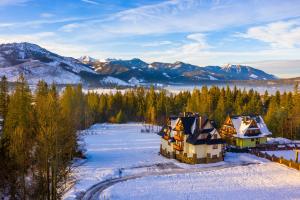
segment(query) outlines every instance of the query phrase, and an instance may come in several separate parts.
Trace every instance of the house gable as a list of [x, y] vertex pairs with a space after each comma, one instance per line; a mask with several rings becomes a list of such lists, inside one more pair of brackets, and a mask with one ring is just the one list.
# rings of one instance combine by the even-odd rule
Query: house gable
[[268, 129], [261, 116], [232, 116], [230, 117], [228, 116], [225, 121], [220, 131], [222, 137], [244, 137], [248, 138], [249, 137], [263, 137], [271, 134]]

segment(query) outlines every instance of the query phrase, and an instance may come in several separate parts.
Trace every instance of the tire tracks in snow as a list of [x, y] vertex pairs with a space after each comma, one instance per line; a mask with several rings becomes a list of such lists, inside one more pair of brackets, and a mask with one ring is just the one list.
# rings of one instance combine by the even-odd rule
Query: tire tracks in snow
[[201, 172], [218, 170], [240, 166], [252, 165], [256, 164], [260, 164], [262, 163], [258, 163], [254, 162], [256, 163], [242, 163], [244, 164], [239, 163], [226, 165], [207, 167], [208, 168], [198, 168], [186, 169], [180, 168], [172, 169], [168, 169], [157, 171], [141, 173], [133, 175], [124, 176], [122, 177], [114, 178], [103, 181], [100, 182], [90, 187], [83, 195], [80, 199], [83, 200], [99, 200], [100, 198], [101, 193], [106, 189], [118, 183], [119, 183], [130, 180], [147, 177], [152, 176], [160, 176], [171, 175], [184, 174]]

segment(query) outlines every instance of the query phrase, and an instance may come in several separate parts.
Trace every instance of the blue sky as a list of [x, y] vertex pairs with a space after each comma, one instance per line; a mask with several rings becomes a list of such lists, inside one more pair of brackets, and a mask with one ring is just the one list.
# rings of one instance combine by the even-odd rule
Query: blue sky
[[112, 58], [128, 59], [137, 57], [149, 62], [156, 61], [168, 62], [183, 61], [201, 66], [210, 65], [221, 65], [226, 63], [251, 65], [281, 77], [287, 77], [300, 76], [300, 0], [175, 0], [41, 0], [0, 0], [0, 43], [19, 42], [32, 42], [59, 54], [66, 56], [79, 57], [83, 55], [88, 55], [99, 59]]

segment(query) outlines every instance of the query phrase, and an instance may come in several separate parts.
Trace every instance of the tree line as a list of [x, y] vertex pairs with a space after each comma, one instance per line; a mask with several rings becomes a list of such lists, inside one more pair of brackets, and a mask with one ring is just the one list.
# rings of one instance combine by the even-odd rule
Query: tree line
[[264, 96], [253, 90], [242, 90], [235, 87], [231, 90], [229, 86], [222, 88], [214, 86], [209, 88], [204, 86], [200, 89], [195, 89], [191, 92], [183, 91], [177, 94], [169, 93], [165, 90], [157, 90], [153, 87], [147, 88], [140, 87], [120, 92], [105, 94], [99, 94], [95, 92], [84, 93], [81, 85], [73, 86], [66, 86], [63, 91], [59, 93], [55, 84], [49, 85], [42, 81], [37, 84], [35, 91], [31, 91], [24, 77], [20, 76], [13, 90], [9, 92], [7, 79], [3, 76], [0, 83], [0, 117], [4, 118], [4, 129], [0, 136], [0, 198], [7, 195], [13, 199], [59, 199], [63, 193], [64, 185], [70, 172], [70, 165], [73, 158], [82, 155], [77, 146], [78, 138], [78, 131], [86, 128], [95, 123], [109, 122], [114, 123], [122, 123], [132, 121], [163, 125], [167, 116], [176, 115], [181, 112], [197, 112], [214, 120], [219, 128], [222, 124], [227, 115], [257, 114], [263, 116], [274, 137], [284, 137], [292, 139], [300, 139], [300, 95], [298, 83], [295, 86], [294, 92], [284, 93], [277, 92], [270, 96], [266, 90]]
[[82, 92], [81, 86], [73, 87], [68, 87], [60, 96], [55, 85], [48, 85], [42, 81], [39, 82], [34, 93], [32, 93], [25, 79], [22, 75], [18, 80], [14, 89], [10, 94], [8, 90], [8, 84], [6, 78], [2, 77], [0, 84], [0, 115], [4, 120], [4, 129], [0, 136], [0, 198], [8, 197], [12, 199], [60, 199], [63, 193], [64, 185], [68, 177], [71, 162], [74, 156], [78, 156], [77, 143], [77, 135], [76, 131], [85, 128], [85, 125], [79, 120], [84, 113], [83, 106], [85, 96]]
[[113, 94], [98, 94], [90, 92], [86, 94], [87, 124], [106, 122], [119, 123], [131, 121], [136, 121], [149, 123], [163, 125], [167, 116], [172, 115], [177, 115], [181, 112], [195, 112], [206, 116], [215, 121], [219, 129], [225, 119], [229, 115], [260, 115], [264, 118], [266, 123], [274, 137], [283, 137], [293, 139], [300, 139], [300, 98], [299, 85], [296, 84], [293, 92], [286, 92], [280, 93], [278, 90], [274, 95], [270, 95], [267, 91], [262, 95], [253, 89], [249, 90], [243, 90], [236, 87], [232, 89], [228, 86], [222, 88], [215, 86], [210, 87], [204, 86], [200, 89], [195, 89], [191, 92], [187, 91], [183, 91], [176, 94], [169, 93], [165, 90], [156, 90], [152, 86], [149, 90], [142, 87], [134, 89], [128, 90], [123, 93], [119, 91]]

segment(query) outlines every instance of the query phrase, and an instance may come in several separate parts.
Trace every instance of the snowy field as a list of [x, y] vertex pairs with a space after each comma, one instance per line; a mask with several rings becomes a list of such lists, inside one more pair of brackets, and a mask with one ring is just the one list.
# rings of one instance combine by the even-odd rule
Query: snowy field
[[296, 158], [295, 152], [292, 150], [283, 150], [279, 151], [262, 151], [268, 153], [270, 155], [275, 155], [277, 157], [282, 157], [286, 159], [287, 160], [291, 160], [289, 159], [295, 160]]
[[[299, 190], [300, 192], [300, 173], [294, 170], [252, 155], [243, 153], [238, 154], [232, 153], [226, 153], [225, 161], [217, 163], [209, 164], [189, 165], [180, 163], [173, 159], [167, 159], [158, 155], [160, 144], [160, 137], [153, 133], [141, 133], [142, 124], [97, 124], [86, 130], [81, 133], [86, 150], [87, 160], [76, 161], [75, 165], [81, 164], [73, 170], [73, 176], [76, 180], [75, 185], [64, 195], [63, 200], [80, 199], [86, 191], [90, 191], [92, 186], [106, 180], [120, 177], [120, 169], [122, 172], [122, 177], [139, 175], [144, 177], [116, 184], [100, 193], [104, 199], [161, 199], [163, 194], [165, 199], [220, 199], [226, 192], [226, 195], [240, 195], [240, 193], [259, 192], [266, 191], [266, 194], [261, 194], [264, 200], [277, 189], [284, 193], [296, 189], [298, 190], [286, 196], [296, 199], [291, 195], [296, 194], [300, 197]], [[242, 199], [248, 196], [241, 196]], [[285, 184], [288, 180], [289, 184]]]
[[254, 165], [233, 167], [229, 169], [221, 169], [187, 174], [158, 176], [154, 176], [132, 180], [117, 184], [105, 190], [100, 199], [121, 200], [133, 200], [131, 199], [148, 200], [162, 199], [169, 200], [181, 200], [218, 199], [237, 199], [241, 200], [246, 199], [274, 199], [278, 200], [289, 199], [300, 199], [300, 172], [275, 163], [263, 163]]
[[80, 193], [84, 191], [96, 183], [117, 175], [120, 168], [132, 168], [137, 166], [153, 164], [154, 163], [168, 162], [168, 160], [158, 155], [160, 142], [159, 138], [156, 134], [146, 133], [141, 133], [140, 131], [143, 126], [140, 124], [125, 124], [121, 125], [103, 124], [97, 124], [87, 130], [82, 132], [85, 144], [87, 159], [83, 164], [74, 170], [74, 177], [78, 180], [74, 187], [64, 196], [64, 199], [73, 199]]

